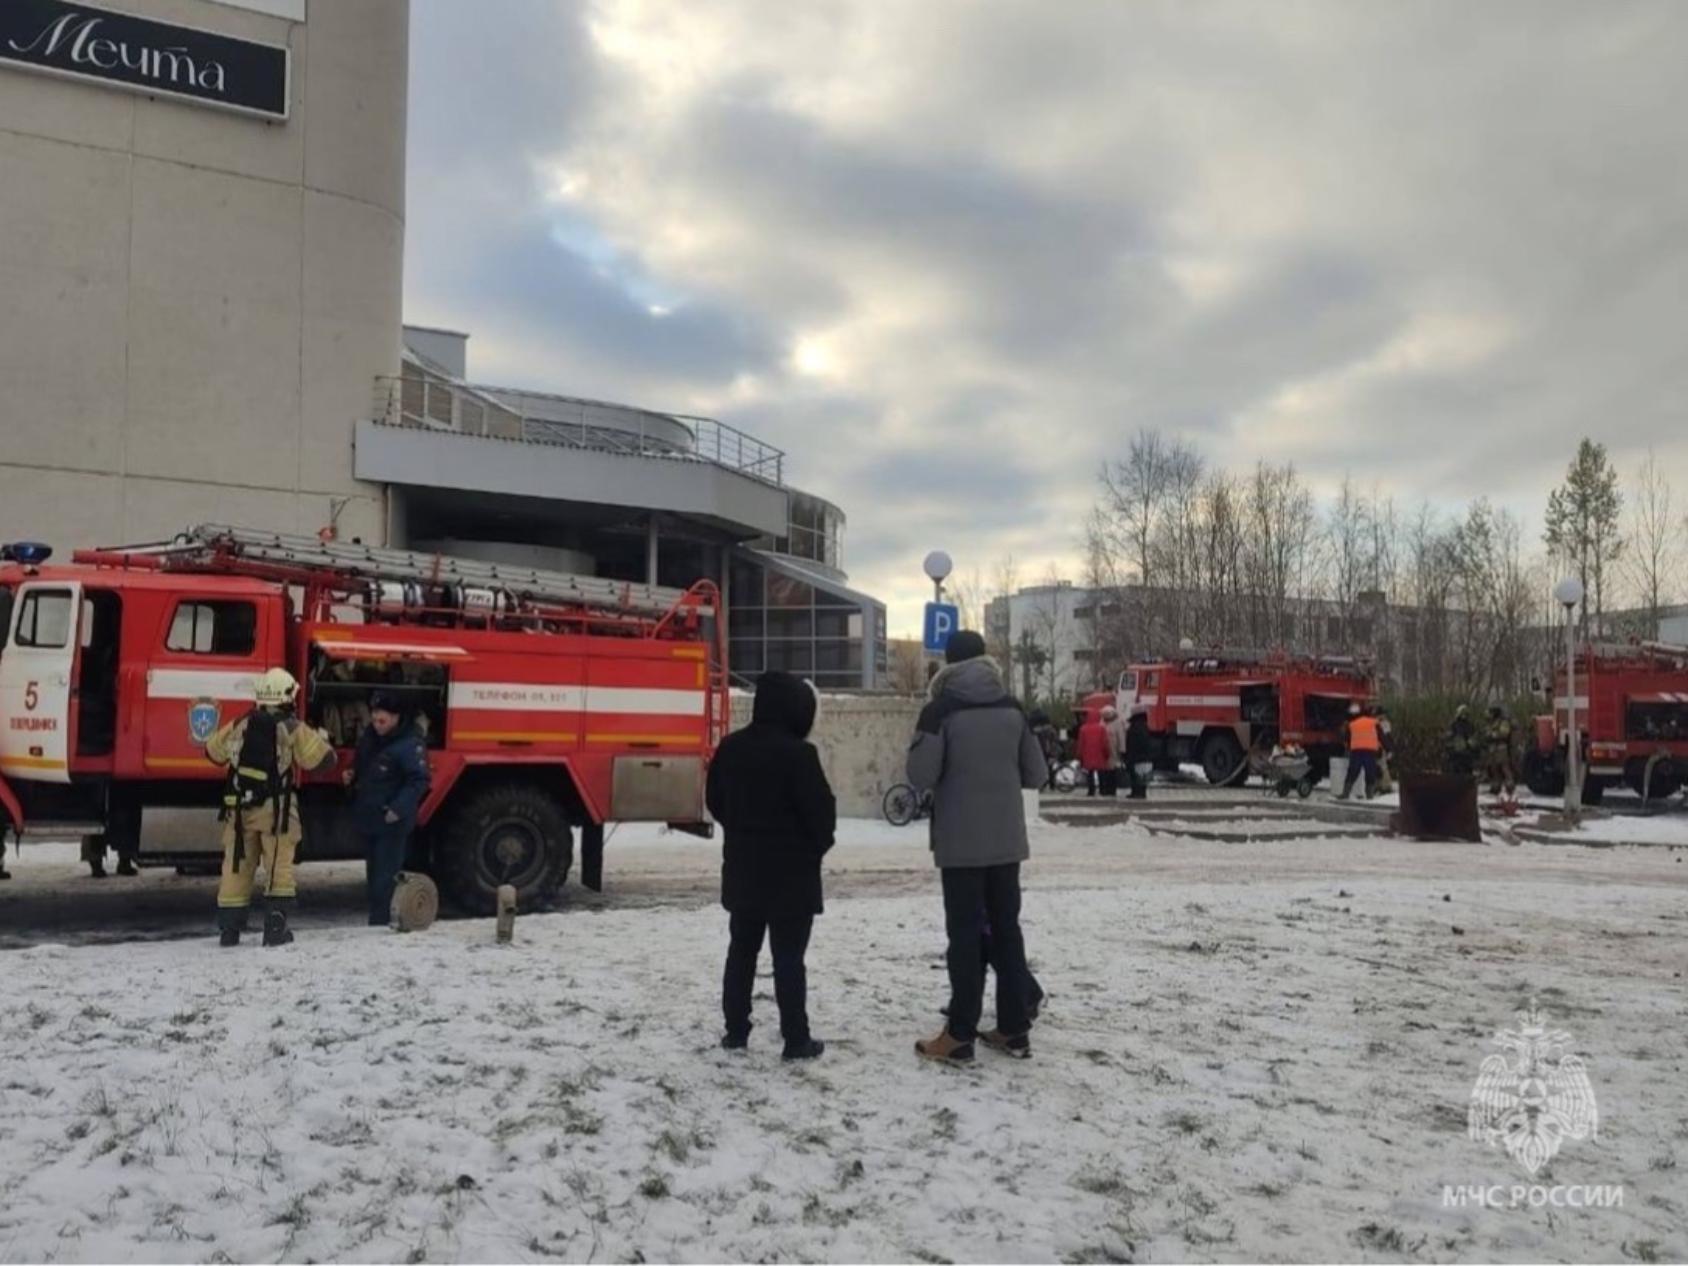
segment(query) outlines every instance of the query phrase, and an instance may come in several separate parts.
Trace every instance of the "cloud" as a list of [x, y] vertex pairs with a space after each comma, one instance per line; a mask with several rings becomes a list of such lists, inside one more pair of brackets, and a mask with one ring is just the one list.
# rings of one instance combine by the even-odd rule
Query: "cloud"
[[893, 629], [915, 625], [924, 550], [943, 545], [966, 571], [1014, 551], [1026, 575], [1059, 561], [1071, 572], [1097, 465], [1142, 425], [1187, 435], [1217, 465], [1292, 458], [1323, 488], [1348, 472], [1401, 498], [1450, 505], [1483, 494], [1533, 517], [1582, 433], [1605, 439], [1626, 471], [1650, 444], [1680, 477], [1688, 466], [1682, 402], [1688, 395], [1688, 180], [1678, 154], [1688, 9], [1658, 3], [1282, 4], [957, 6], [844, 3], [506, 3], [491, 12], [430, 0], [414, 7], [407, 314], [472, 329], [471, 360], [481, 376], [721, 417], [789, 450], [788, 477], [847, 509], [852, 582], [893, 602]]

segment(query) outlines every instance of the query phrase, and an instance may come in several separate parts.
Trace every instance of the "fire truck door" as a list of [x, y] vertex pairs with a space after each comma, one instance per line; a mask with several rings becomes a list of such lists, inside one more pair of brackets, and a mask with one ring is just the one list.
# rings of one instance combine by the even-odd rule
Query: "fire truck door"
[[19, 587], [8, 641], [0, 658], [0, 771], [13, 778], [62, 783], [70, 782], [69, 755], [72, 749], [74, 716], [71, 704], [78, 646], [77, 626], [81, 603], [81, 586], [75, 582], [25, 583]]
[[210, 593], [198, 595], [189, 592], [177, 596], [155, 635], [147, 670], [144, 745], [144, 763], [149, 776], [161, 778], [213, 778], [220, 774], [204, 754], [204, 743], [218, 727], [253, 707], [253, 682], [279, 657], [279, 648], [268, 648], [258, 600], [245, 596], [229, 598]]

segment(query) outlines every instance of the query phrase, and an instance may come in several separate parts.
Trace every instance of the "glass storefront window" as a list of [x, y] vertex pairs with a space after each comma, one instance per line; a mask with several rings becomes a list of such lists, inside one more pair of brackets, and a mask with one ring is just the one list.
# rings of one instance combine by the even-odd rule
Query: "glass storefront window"
[[813, 617], [810, 611], [770, 610], [768, 614], [767, 635], [771, 638], [811, 638], [814, 633]]
[[751, 606], [761, 606], [764, 600], [763, 587], [764, 569], [752, 563], [736, 559], [730, 565], [728, 604], [741, 604]]
[[813, 671], [813, 644], [808, 641], [770, 641], [766, 645], [766, 664], [768, 669], [805, 674]]
[[770, 571], [767, 575], [767, 603], [770, 607], [807, 608], [813, 605], [814, 589], [808, 583]]
[[817, 641], [815, 649], [815, 665], [818, 670], [853, 671], [859, 675], [862, 664], [862, 648], [860, 642], [840, 641]]
[[764, 611], [758, 607], [742, 607], [729, 605], [729, 636], [735, 639], [745, 637], [760, 638], [764, 636]]

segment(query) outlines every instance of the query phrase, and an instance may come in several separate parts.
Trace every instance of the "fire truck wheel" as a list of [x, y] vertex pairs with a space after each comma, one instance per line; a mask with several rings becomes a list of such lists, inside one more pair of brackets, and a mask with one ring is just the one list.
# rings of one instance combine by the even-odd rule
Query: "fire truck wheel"
[[1242, 746], [1232, 734], [1220, 733], [1209, 738], [1202, 748], [1201, 759], [1205, 775], [1212, 785], [1231, 785], [1234, 778], [1239, 784], [1241, 779], [1236, 777], [1244, 756]]
[[548, 899], [566, 878], [573, 861], [573, 838], [566, 814], [556, 799], [534, 786], [517, 783], [499, 783], [476, 790], [456, 806], [436, 840], [436, 875], [443, 891], [454, 906], [471, 915], [490, 916], [497, 912], [497, 889], [505, 883], [516, 887], [521, 908], [529, 908]]

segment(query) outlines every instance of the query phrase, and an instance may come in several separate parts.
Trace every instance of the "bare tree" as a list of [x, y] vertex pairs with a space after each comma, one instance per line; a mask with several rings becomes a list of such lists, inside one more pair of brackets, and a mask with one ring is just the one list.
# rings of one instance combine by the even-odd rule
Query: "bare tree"
[[1638, 469], [1630, 497], [1629, 546], [1624, 562], [1630, 588], [1645, 623], [1645, 637], [1656, 638], [1663, 609], [1672, 600], [1679, 580], [1681, 561], [1679, 533], [1683, 530], [1673, 515], [1671, 486], [1651, 450]]
[[919, 695], [925, 692], [927, 678], [925, 653], [919, 642], [899, 639], [892, 641], [889, 647], [889, 689], [904, 695]]
[[1597, 628], [1605, 615], [1608, 573], [1622, 555], [1624, 544], [1621, 534], [1622, 499], [1617, 475], [1608, 458], [1605, 446], [1584, 438], [1568, 470], [1564, 484], [1550, 492], [1543, 540], [1560, 559], [1575, 567], [1589, 597], [1582, 607], [1583, 631], [1587, 633], [1591, 611]]

